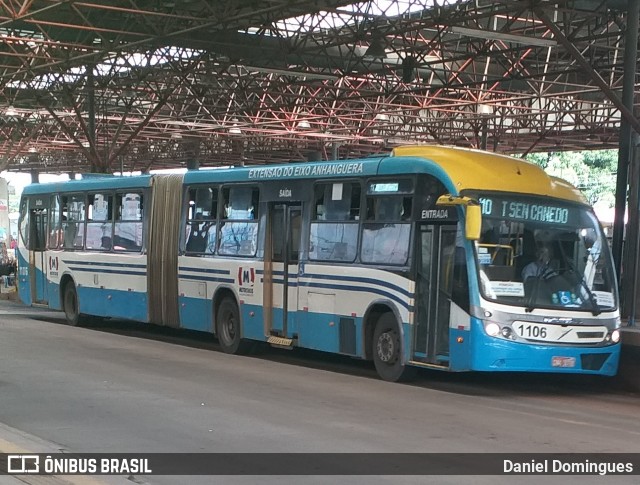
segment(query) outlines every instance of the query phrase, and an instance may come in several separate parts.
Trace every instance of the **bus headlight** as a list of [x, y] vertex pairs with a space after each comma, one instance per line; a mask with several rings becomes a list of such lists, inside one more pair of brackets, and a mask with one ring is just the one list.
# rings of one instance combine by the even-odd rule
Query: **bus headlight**
[[611, 341], [614, 343], [618, 343], [620, 340], [620, 331], [618, 330], [613, 330], [610, 335], [611, 335]]
[[500, 326], [497, 324], [492, 322], [490, 323], [485, 324], [485, 330], [488, 335], [493, 337], [497, 336], [500, 332]]
[[513, 331], [511, 327], [508, 327], [506, 326], [501, 329], [501, 334], [504, 338], [509, 339], [513, 338], [512, 337]]

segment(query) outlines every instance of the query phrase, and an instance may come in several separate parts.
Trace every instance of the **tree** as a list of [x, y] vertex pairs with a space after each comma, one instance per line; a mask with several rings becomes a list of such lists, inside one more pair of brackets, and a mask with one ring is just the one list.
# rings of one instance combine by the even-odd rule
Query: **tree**
[[597, 150], [595, 151], [571, 152], [556, 152], [531, 154], [526, 157], [527, 160], [540, 166], [550, 175], [556, 176], [566, 180], [581, 190], [592, 206], [598, 202], [604, 203], [609, 207], [613, 207], [615, 203], [616, 173], [618, 156], [616, 150]]

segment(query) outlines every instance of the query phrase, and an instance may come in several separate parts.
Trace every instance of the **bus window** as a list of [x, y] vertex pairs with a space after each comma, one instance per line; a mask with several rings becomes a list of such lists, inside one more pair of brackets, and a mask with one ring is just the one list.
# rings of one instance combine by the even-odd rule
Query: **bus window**
[[86, 242], [86, 248], [94, 250], [111, 250], [112, 246], [112, 224], [113, 218], [112, 214], [113, 202], [113, 195], [98, 193], [88, 195], [88, 216]]
[[29, 242], [28, 240], [29, 232], [29, 214], [28, 210], [29, 206], [28, 201], [30, 200], [25, 197], [22, 201], [20, 209], [19, 234], [22, 241], [22, 245], [25, 247], [30, 247], [28, 246]]
[[48, 224], [48, 208], [49, 199], [46, 197], [38, 197], [31, 200], [29, 210], [29, 222], [28, 229], [30, 233], [28, 237], [28, 249], [36, 251], [43, 251], [46, 249]]
[[112, 245], [114, 250], [119, 251], [141, 251], [143, 243], [143, 195], [140, 193], [124, 193], [122, 194], [116, 194], [115, 201], [116, 213]]
[[[412, 197], [401, 195], [384, 195], [380, 196], [367, 196], [367, 214], [366, 221], [363, 226], [361, 257], [363, 262], [367, 263], [401, 265], [405, 264], [408, 258], [411, 228], [410, 222], [412, 206]], [[378, 183], [373, 185], [382, 185]]]
[[220, 232], [221, 231], [219, 251], [221, 255], [242, 256], [255, 256], [257, 247], [259, 190], [254, 187], [230, 187], [223, 189], [224, 206]]
[[216, 223], [218, 203], [218, 189], [215, 187], [202, 187], [198, 188], [190, 188], [188, 194], [189, 195], [187, 216], [185, 230], [185, 249], [187, 253], [194, 254], [213, 254], [215, 250], [217, 229]]
[[85, 199], [83, 194], [75, 194], [73, 195], [66, 195], [61, 197], [62, 213], [61, 220], [62, 218], [63, 246], [64, 249], [82, 249], [84, 245], [84, 231], [85, 209]]
[[60, 222], [61, 224], [61, 216], [60, 197], [57, 195], [53, 195], [50, 200], [50, 210], [48, 247], [51, 249], [57, 249], [62, 243], [62, 232]]
[[361, 191], [360, 185], [356, 182], [334, 182], [330, 183], [317, 184], [315, 188], [315, 197], [314, 201], [315, 215], [310, 228], [309, 256], [311, 260], [351, 262], [355, 260], [357, 249]]

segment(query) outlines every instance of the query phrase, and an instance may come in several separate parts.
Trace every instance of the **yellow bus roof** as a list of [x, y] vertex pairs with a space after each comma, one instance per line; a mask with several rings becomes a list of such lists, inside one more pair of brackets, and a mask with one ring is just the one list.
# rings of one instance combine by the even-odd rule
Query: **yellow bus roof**
[[514, 192], [554, 197], [584, 203], [588, 203], [580, 191], [564, 180], [546, 174], [542, 168], [535, 164], [524, 160], [484, 151], [446, 146], [424, 145], [422, 146], [401, 146], [393, 149], [392, 157], [418, 157], [430, 160], [443, 168], [449, 176], [459, 192], [466, 189]]

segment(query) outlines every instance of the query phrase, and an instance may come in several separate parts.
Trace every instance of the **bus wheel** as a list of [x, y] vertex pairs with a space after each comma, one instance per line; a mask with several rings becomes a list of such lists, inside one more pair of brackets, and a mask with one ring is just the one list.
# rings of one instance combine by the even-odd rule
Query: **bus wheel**
[[77, 326], [82, 322], [79, 310], [79, 302], [76, 289], [74, 283], [70, 281], [64, 286], [63, 301], [63, 308], [68, 325]]
[[401, 346], [401, 337], [396, 320], [392, 313], [387, 312], [381, 315], [376, 324], [372, 340], [373, 347], [372, 351], [373, 359], [377, 373], [384, 380], [394, 382], [407, 379], [412, 369], [407, 367], [402, 363]]
[[231, 354], [235, 354], [246, 353], [250, 343], [241, 338], [241, 326], [239, 310], [237, 305], [233, 299], [229, 297], [225, 297], [221, 302], [218, 309], [216, 317], [216, 333], [219, 342], [224, 352]]

